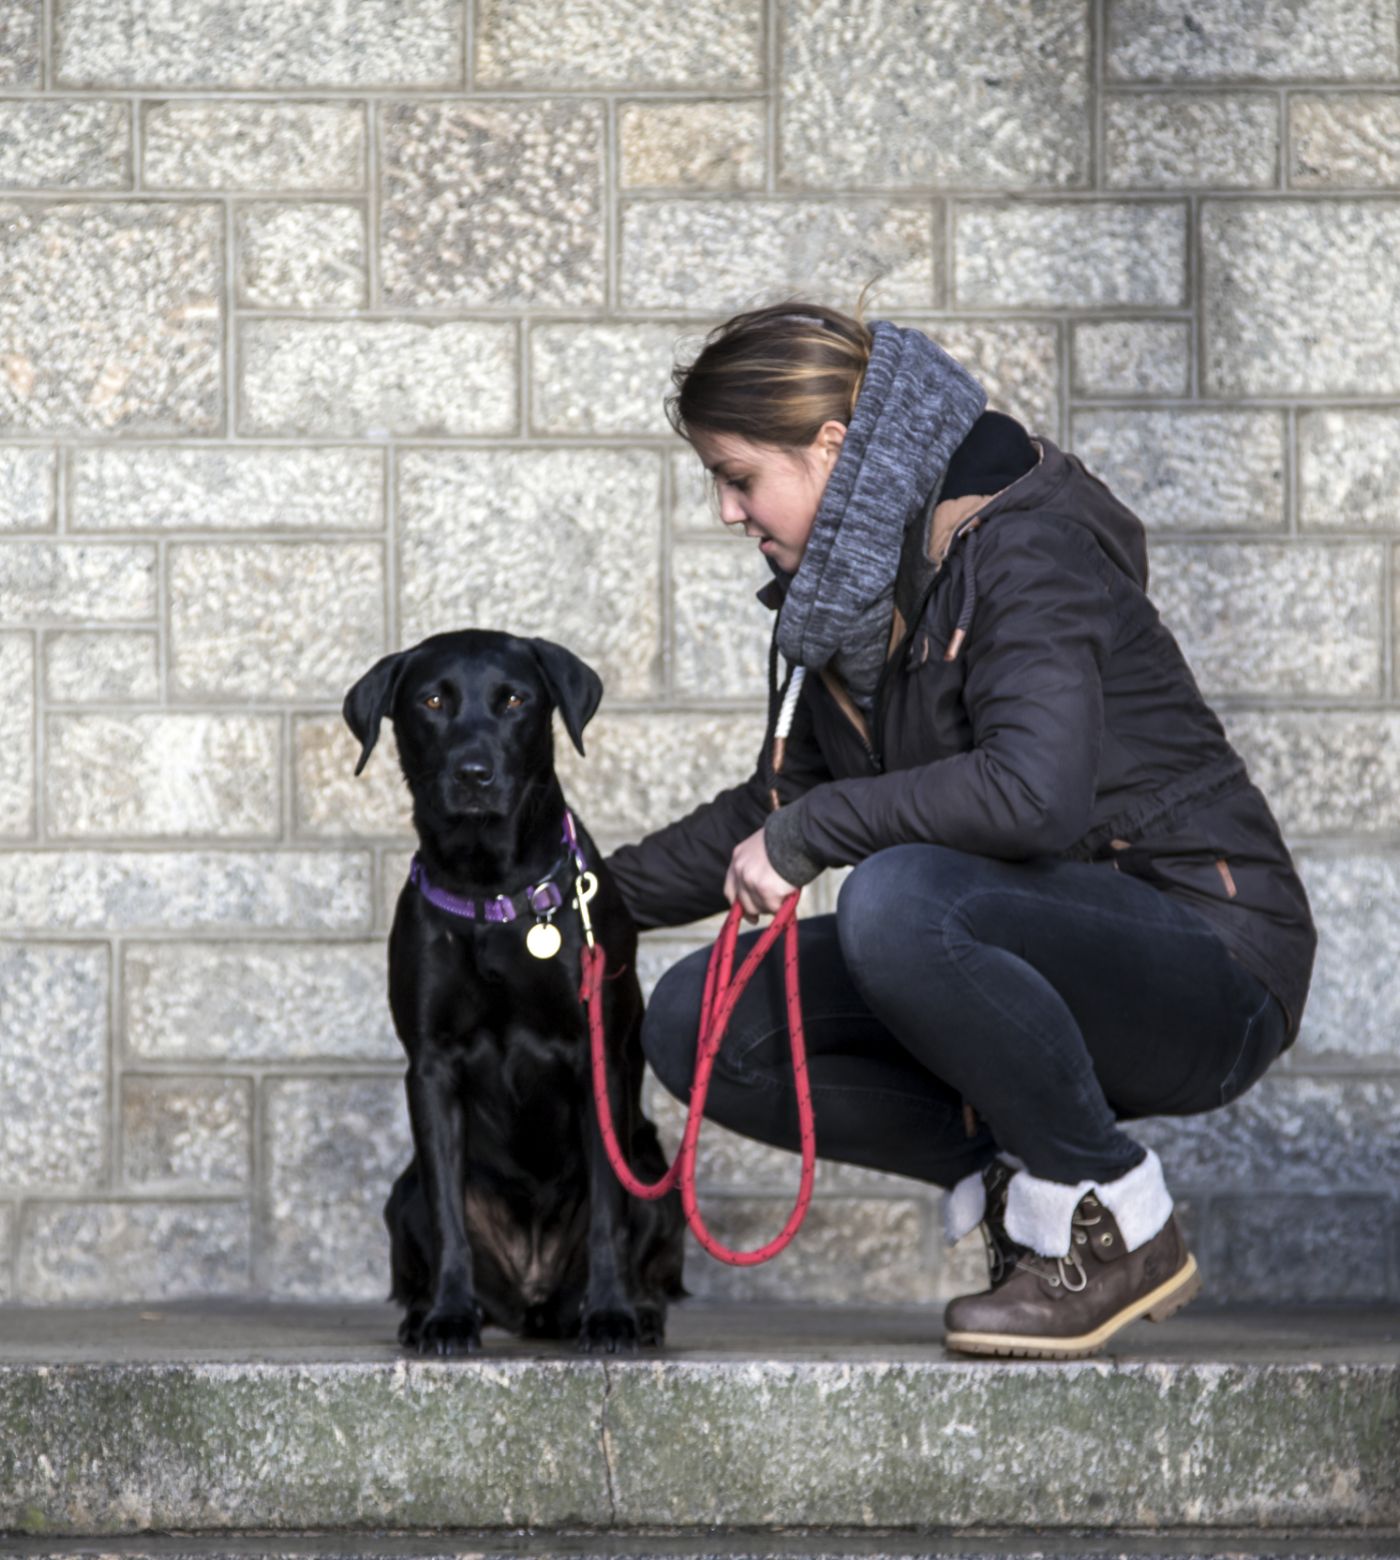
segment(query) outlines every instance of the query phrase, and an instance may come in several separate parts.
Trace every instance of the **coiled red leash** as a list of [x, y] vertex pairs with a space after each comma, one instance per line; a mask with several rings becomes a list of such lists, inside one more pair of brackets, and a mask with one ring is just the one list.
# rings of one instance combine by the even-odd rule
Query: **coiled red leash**
[[[594, 1096], [603, 1142], [613, 1169], [628, 1192], [648, 1200], [663, 1197], [679, 1179], [682, 1204], [688, 1224], [703, 1248], [715, 1257], [735, 1265], [754, 1265], [773, 1258], [789, 1244], [803, 1221], [812, 1196], [815, 1173], [815, 1137], [799, 993], [796, 912], [799, 889], [787, 897], [731, 982], [731, 972], [742, 906], [735, 901], [712, 950], [704, 988], [694, 1078], [683, 1137], [677, 1156], [662, 1178], [649, 1186], [637, 1179], [628, 1166], [617, 1139], [606, 1086], [605, 1040], [601, 997], [605, 960], [603, 948], [592, 940], [590, 927], [582, 953], [582, 980], [580, 996], [588, 1010]], [[782, 1232], [766, 1245], [750, 1251], [736, 1251], [724, 1245], [704, 1225], [694, 1188], [699, 1134], [711, 1071], [737, 1001], [778, 935], [784, 934], [784, 976], [802, 1154], [801, 1180], [797, 1199]]]

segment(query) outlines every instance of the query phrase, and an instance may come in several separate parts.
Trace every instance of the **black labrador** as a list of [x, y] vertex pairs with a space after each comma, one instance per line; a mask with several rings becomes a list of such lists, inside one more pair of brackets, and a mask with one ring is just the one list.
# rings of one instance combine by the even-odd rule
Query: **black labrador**
[[[663, 1343], [667, 1299], [681, 1298], [684, 1220], [677, 1189], [653, 1201], [627, 1195], [606, 1158], [593, 1097], [587, 1019], [579, 998], [582, 913], [576, 902], [578, 871], [566, 837], [566, 803], [554, 767], [552, 712], [557, 708], [576, 749], [603, 693], [598, 674], [567, 648], [546, 640], [473, 629], [437, 634], [379, 661], [347, 692], [342, 714], [362, 746], [357, 776], [375, 745], [383, 716], [391, 718], [420, 845], [389, 934], [389, 1002], [408, 1060], [406, 1086], [415, 1154], [392, 1188], [383, 1213], [391, 1236], [392, 1298], [406, 1308], [398, 1340], [421, 1354], [476, 1351], [487, 1323], [527, 1337], [576, 1339], [579, 1350], [615, 1352]], [[570, 813], [584, 862], [597, 883], [585, 906], [608, 963], [604, 986], [609, 1098], [619, 1141], [636, 1176], [653, 1183], [667, 1167], [654, 1124], [642, 1112], [641, 992], [636, 972], [637, 931], [590, 835]]]

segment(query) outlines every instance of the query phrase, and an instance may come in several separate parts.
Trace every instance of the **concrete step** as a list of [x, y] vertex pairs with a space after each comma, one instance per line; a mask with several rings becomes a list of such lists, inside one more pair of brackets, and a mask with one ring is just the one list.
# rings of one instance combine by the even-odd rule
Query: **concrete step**
[[715, 1539], [753, 1529], [764, 1552], [777, 1531], [1050, 1534], [1137, 1532], [1191, 1543], [1190, 1534], [1246, 1530], [1271, 1554], [1299, 1530], [1346, 1530], [1384, 1545], [1400, 1521], [1400, 1310], [1338, 1308], [1279, 1310], [1190, 1308], [1162, 1325], [1135, 1323], [1094, 1360], [1054, 1362], [967, 1359], [944, 1351], [933, 1310], [684, 1303], [670, 1312], [667, 1348], [631, 1357], [592, 1358], [488, 1329], [482, 1354], [452, 1361], [409, 1358], [395, 1344], [396, 1308], [201, 1301], [160, 1307], [0, 1309], [0, 1532], [31, 1536], [265, 1532], [360, 1536], [393, 1531], [528, 1529], [534, 1534], [594, 1533], [594, 1554], [607, 1534], [657, 1530]]
[[1394, 1560], [1400, 1555], [1400, 1535], [1324, 1533], [1265, 1534], [1235, 1530], [1214, 1530], [1193, 1534], [1029, 1535], [987, 1534], [931, 1542], [887, 1534], [877, 1537], [848, 1533], [737, 1535], [707, 1534], [701, 1538], [583, 1534], [503, 1535], [499, 1530], [425, 1538], [392, 1534], [191, 1536], [66, 1541], [18, 1540], [2, 1551], [16, 1560], [256, 1560], [838, 1560], [1226, 1560], [1337, 1560], [1341, 1557]]

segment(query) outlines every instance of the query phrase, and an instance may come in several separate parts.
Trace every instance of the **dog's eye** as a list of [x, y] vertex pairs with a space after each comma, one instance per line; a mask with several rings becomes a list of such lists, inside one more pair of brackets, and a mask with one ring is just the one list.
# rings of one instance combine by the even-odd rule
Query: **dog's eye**
[[435, 710], [441, 708], [442, 702], [441, 697], [436, 694], [430, 694], [422, 702], [427, 707]]
[[507, 709], [518, 707], [525, 702], [524, 695], [514, 692], [508, 695], [505, 705]]

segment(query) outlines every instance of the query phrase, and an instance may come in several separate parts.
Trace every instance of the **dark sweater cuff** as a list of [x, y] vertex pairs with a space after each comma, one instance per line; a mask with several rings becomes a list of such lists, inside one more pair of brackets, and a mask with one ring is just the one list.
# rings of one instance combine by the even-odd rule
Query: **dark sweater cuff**
[[765, 848], [772, 866], [787, 881], [795, 887], [804, 886], [817, 877], [823, 869], [823, 864], [811, 855], [801, 830], [800, 806], [789, 804], [769, 814], [763, 826]]

